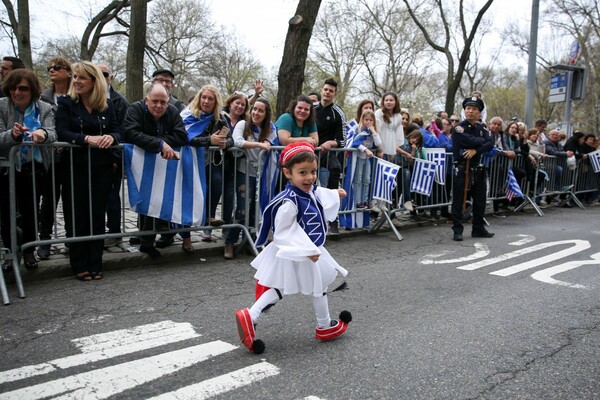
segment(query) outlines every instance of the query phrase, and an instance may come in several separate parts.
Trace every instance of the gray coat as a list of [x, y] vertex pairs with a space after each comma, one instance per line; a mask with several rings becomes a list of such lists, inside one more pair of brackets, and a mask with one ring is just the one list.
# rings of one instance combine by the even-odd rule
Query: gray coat
[[[12, 129], [15, 122], [23, 124], [23, 116], [16, 108], [10, 97], [0, 98], [0, 157], [8, 158], [10, 151], [12, 147], [21, 144], [23, 140], [21, 135], [16, 141], [12, 135]], [[41, 123], [41, 128], [45, 130], [47, 134], [47, 138], [45, 143], [51, 143], [56, 141], [57, 137], [55, 129], [55, 122], [54, 113], [50, 104], [38, 100], [36, 103], [40, 111]], [[52, 148], [47, 146], [40, 147], [44, 167], [48, 169], [52, 161], [51, 154]], [[15, 166], [17, 170], [20, 170], [21, 163], [18, 157], [15, 160]]]

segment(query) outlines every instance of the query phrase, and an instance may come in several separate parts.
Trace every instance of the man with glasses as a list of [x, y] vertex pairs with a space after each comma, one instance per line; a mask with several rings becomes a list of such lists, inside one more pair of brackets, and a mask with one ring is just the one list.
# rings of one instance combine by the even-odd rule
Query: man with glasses
[[[106, 225], [108, 229], [108, 233], [121, 233], [121, 204], [120, 193], [122, 177], [122, 154], [121, 150], [113, 150], [114, 159], [113, 166], [113, 172], [111, 190], [109, 194], [106, 211], [107, 220]], [[107, 96], [112, 102], [114, 106], [118, 123], [121, 125], [125, 117], [129, 104], [123, 95], [116, 91], [112, 86], [114, 76], [110, 67], [104, 63], [98, 64], [98, 66], [102, 72], [107, 84]], [[104, 242], [104, 247], [111, 247], [116, 245], [121, 242], [121, 238], [107, 238]]]
[[[3, 81], [5, 76], [11, 71], [15, 69], [25, 68], [25, 66], [21, 59], [15, 57], [5, 56], [2, 60], [0, 67], [0, 85]], [[5, 96], [2, 90], [0, 88], [0, 98]]]
[[169, 104], [173, 105], [181, 112], [186, 106], [174, 96], [172, 94], [172, 90], [174, 86], [175, 82], [175, 77], [172, 71], [165, 69], [157, 69], [152, 75], [152, 83], [158, 83], [164, 86], [169, 94]]

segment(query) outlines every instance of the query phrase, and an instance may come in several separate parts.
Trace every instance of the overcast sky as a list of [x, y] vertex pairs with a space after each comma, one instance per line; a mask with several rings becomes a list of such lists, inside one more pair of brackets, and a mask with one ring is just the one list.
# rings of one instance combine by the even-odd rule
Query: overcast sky
[[[261, 63], [269, 68], [279, 66], [289, 19], [295, 12], [298, 0], [205, 0], [211, 8], [214, 20], [225, 26], [238, 32], [240, 38], [260, 59]], [[105, 4], [107, 0], [102, 1], [90, 0], [30, 0], [30, 10], [32, 17], [31, 27], [34, 45], [41, 46], [45, 37], [54, 38], [66, 33], [81, 36], [86, 23], [86, 13], [92, 4]], [[499, 32], [510, 20], [519, 20], [528, 33], [532, 0], [496, 0], [486, 15], [492, 15], [495, 29]], [[490, 47], [498, 47], [502, 39], [497, 34], [489, 39]], [[336, 0], [323, 0], [320, 13], [327, 9], [327, 4]], [[6, 43], [0, 45], [0, 51], [6, 53], [8, 49]], [[484, 0], [472, 0], [474, 4], [483, 4]], [[541, 0], [542, 6], [547, 1]], [[96, 5], [95, 10], [100, 8]]]

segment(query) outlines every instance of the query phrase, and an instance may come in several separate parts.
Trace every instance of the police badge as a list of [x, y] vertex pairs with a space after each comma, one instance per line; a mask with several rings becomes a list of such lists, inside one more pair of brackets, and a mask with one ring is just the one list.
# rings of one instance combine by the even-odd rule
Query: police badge
[[462, 133], [464, 132], [464, 128], [462, 126], [458, 125], [454, 128], [456, 133]]

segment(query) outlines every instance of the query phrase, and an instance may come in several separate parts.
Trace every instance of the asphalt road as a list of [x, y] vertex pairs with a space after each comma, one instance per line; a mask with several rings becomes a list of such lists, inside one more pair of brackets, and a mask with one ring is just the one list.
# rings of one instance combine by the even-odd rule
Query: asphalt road
[[200, 261], [200, 254], [193, 263], [170, 263], [113, 271], [102, 281], [84, 283], [68, 278], [31, 282], [26, 299], [15, 299], [11, 305], [0, 308], [0, 399], [145, 399], [157, 397], [168, 399], [598, 399], [600, 392], [600, 255], [598, 251], [600, 206], [585, 210], [548, 208], [542, 218], [529, 213], [489, 220], [496, 235], [493, 239], [471, 239], [467, 225], [464, 242], [452, 242], [450, 226], [442, 223], [403, 231], [404, 240], [399, 242], [390, 231], [327, 242], [330, 253], [350, 271], [348, 290], [328, 296], [333, 317], [346, 308], [355, 317], [346, 334], [333, 342], [321, 343], [314, 339], [314, 316], [309, 296], [286, 297], [264, 316], [256, 332], [268, 347], [263, 355], [250, 354], [238, 341], [233, 311], [252, 304], [254, 285], [249, 256], [229, 262], [215, 257]]

